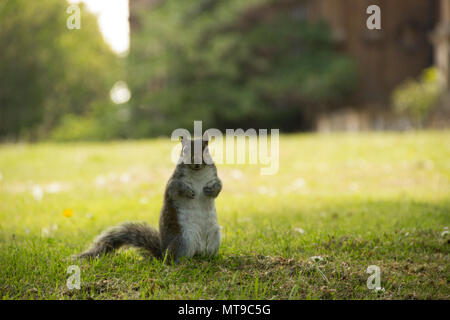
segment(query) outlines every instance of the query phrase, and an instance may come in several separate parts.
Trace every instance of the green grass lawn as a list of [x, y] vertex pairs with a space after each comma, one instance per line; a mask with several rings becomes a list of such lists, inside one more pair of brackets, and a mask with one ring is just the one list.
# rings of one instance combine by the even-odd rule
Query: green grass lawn
[[[197, 258], [175, 265], [165, 265], [154, 259], [142, 258], [136, 251], [126, 250], [91, 261], [76, 262], [81, 268], [81, 290], [69, 290], [66, 285], [68, 266], [75, 264], [68, 258], [87, 247], [94, 237], [106, 228], [124, 221], [144, 221], [157, 226], [165, 185], [174, 167], [170, 160], [170, 153], [173, 143], [163, 139], [134, 142], [66, 144], [0, 145], [0, 296], [4, 299], [430, 299], [450, 299], [450, 235], [446, 231], [450, 224], [450, 131], [443, 132], [306, 135], [282, 136], [280, 142], [280, 171], [274, 176], [260, 176], [260, 165], [218, 165], [218, 171], [224, 187], [216, 203], [223, 239], [218, 257], [209, 260]], [[369, 265], [380, 266], [382, 291], [369, 290], [366, 285]], [[62, 215], [65, 209], [73, 210], [70, 218]], [[313, 260], [313, 256], [320, 256], [322, 260]]]

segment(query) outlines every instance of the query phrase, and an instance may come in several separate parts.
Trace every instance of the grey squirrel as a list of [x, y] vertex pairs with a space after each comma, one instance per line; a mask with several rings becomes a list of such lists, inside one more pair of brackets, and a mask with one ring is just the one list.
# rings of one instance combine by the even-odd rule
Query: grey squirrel
[[[107, 230], [96, 238], [90, 248], [76, 257], [81, 258], [96, 257], [115, 250], [123, 246], [131, 246], [139, 248], [162, 260], [166, 255], [177, 263], [184, 257], [189, 258], [195, 255], [202, 255], [213, 256], [217, 254], [221, 240], [221, 234], [217, 219], [215, 204], [215, 199], [219, 194], [222, 188], [222, 183], [217, 174], [217, 170], [209, 153], [207, 140], [181, 138], [182, 148], [180, 158], [174, 172], [166, 185], [163, 204], [160, 215], [159, 226], [159, 231], [143, 223], [134, 223], [128, 222]], [[194, 146], [196, 142], [201, 144], [202, 153], [196, 152]]]

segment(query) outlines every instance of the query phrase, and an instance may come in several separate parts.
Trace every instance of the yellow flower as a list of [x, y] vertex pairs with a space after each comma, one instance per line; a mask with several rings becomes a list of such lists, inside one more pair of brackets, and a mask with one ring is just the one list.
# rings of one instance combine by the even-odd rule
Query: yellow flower
[[63, 216], [68, 218], [72, 217], [73, 213], [72, 209], [65, 209], [63, 212]]

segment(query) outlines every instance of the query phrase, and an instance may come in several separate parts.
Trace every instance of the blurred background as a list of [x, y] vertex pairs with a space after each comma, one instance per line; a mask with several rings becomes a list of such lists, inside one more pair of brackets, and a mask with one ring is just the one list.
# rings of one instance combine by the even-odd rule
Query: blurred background
[[[175, 128], [193, 128], [193, 120], [203, 120], [203, 128], [279, 128], [283, 132], [310, 131], [330, 132], [337, 131], [404, 130], [419, 128], [448, 128], [450, 123], [449, 65], [450, 53], [450, 1], [446, 0], [332, 0], [203, 0], [187, 1], [165, 0], [39, 0], [2, 0], [0, 7], [0, 139], [6, 141], [60, 141], [130, 139], [170, 135]], [[368, 30], [366, 8], [373, 3], [381, 8], [381, 30]], [[68, 30], [66, 23], [71, 14], [66, 11], [73, 2], [81, 7], [81, 29]]]

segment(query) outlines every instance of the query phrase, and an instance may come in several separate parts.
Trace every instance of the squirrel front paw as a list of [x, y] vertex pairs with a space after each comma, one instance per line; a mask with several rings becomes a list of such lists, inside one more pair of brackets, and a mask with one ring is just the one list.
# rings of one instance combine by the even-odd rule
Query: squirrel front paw
[[193, 188], [186, 184], [184, 184], [182, 189], [181, 190], [180, 194], [190, 199], [194, 199], [196, 194]]
[[222, 188], [222, 184], [220, 180], [216, 179], [207, 183], [203, 189], [204, 194], [207, 196], [213, 197], [217, 197], [220, 192]]

